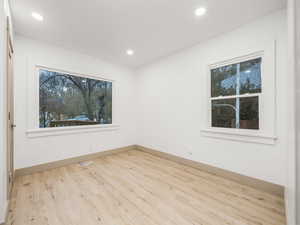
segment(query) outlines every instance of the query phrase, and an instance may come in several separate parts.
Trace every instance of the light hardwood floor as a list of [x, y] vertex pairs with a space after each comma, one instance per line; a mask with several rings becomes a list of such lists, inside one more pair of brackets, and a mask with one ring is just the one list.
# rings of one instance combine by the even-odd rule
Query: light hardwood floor
[[13, 192], [8, 225], [221, 225], [225, 224], [254, 225], [285, 225], [285, 219], [284, 200], [280, 198], [199, 170], [170, 161], [147, 153], [134, 150], [120, 153], [95, 159], [93, 164], [85, 167], [76, 164], [20, 177], [16, 179]]

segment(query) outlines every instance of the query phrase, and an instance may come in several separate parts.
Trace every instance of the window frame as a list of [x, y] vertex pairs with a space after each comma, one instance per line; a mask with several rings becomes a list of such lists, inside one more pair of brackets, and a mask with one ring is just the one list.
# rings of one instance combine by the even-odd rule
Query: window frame
[[[119, 129], [120, 126], [116, 123], [115, 110], [116, 81], [111, 79], [104, 78], [101, 76], [93, 75], [86, 73], [71, 72], [67, 70], [61, 69], [57, 69], [53, 67], [44, 66], [40, 64], [36, 64], [33, 69], [34, 75], [34, 79], [32, 80], [33, 84], [34, 92], [34, 98], [31, 103], [35, 105], [32, 112], [28, 112], [28, 116], [34, 119], [28, 120], [33, 122], [29, 124], [26, 133], [29, 138], [34, 138], [48, 136], [55, 136], [67, 134], [86, 133], [90, 132], [109, 131], [113, 131]], [[40, 70], [47, 70], [53, 72], [68, 74], [74, 76], [93, 79], [98, 80], [112, 82], [112, 123], [110, 124], [88, 125], [76, 126], [59, 127], [55, 127], [39, 128], [39, 112], [40, 108], [39, 101], [39, 74]]]
[[[206, 102], [207, 113], [205, 125], [201, 130], [202, 135], [206, 137], [233, 141], [271, 145], [275, 144], [277, 139], [276, 132], [276, 125], [277, 121], [276, 112], [276, 64], [275, 51], [276, 41], [269, 42], [262, 42], [263, 45], [259, 45], [253, 48], [243, 49], [237, 49], [238, 54], [234, 54], [235, 51], [229, 53], [229, 57], [224, 56], [218, 57], [214, 57], [214, 63], [208, 63], [206, 70], [207, 77]], [[212, 127], [212, 118], [211, 91], [211, 69], [217, 68], [228, 65], [239, 63], [257, 58], [261, 58], [261, 93], [248, 94], [247, 97], [251, 97], [259, 95], [259, 130], [251, 129]], [[266, 114], [271, 112], [273, 114], [266, 117]], [[229, 98], [233, 96], [224, 96], [222, 97]], [[271, 101], [265, 104], [266, 99]], [[241, 55], [236, 58], [235, 55]], [[272, 100], [268, 98], [272, 96]], [[246, 97], [244, 93], [242, 96]], [[214, 98], [218, 100], [218, 97]]]
[[[220, 129], [233, 130], [233, 129], [241, 131], [251, 131], [249, 132], [256, 131], [260, 131], [263, 125], [261, 120], [262, 116], [261, 107], [262, 102], [261, 97], [262, 99], [264, 89], [262, 79], [264, 71], [263, 69], [264, 67], [264, 53], [263, 51], [259, 51], [251, 54], [224, 61], [217, 63], [216, 63], [209, 65], [208, 71], [209, 77], [208, 82], [209, 100], [209, 125], [208, 127], [212, 129]], [[257, 59], [261, 57], [261, 92], [259, 93], [249, 93], [236, 95], [224, 96], [212, 97], [211, 93], [212, 79], [211, 74], [211, 70], [226, 66], [227, 66], [235, 64], [240, 64], [247, 61]], [[258, 97], [259, 112], [258, 117], [259, 115], [259, 129], [249, 129], [235, 128], [217, 127], [213, 127], [212, 124], [212, 101], [215, 100], [235, 99], [240, 98], [238, 99], [245, 98], [249, 98], [251, 97]]]

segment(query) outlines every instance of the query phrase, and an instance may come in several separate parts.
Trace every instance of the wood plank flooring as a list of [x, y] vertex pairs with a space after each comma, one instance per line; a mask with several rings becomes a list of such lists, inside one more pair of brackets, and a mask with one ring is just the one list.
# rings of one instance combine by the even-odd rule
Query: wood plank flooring
[[286, 225], [285, 218], [284, 200], [280, 198], [199, 170], [170, 161], [147, 153], [133, 150], [95, 159], [93, 164], [85, 167], [75, 164], [51, 170], [17, 178], [13, 190], [8, 225], [224, 225]]

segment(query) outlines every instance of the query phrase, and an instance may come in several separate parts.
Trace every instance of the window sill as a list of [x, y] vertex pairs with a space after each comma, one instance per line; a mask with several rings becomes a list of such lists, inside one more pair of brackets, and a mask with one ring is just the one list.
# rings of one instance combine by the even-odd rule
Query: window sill
[[206, 129], [202, 129], [201, 132], [204, 136], [213, 138], [224, 139], [235, 141], [244, 142], [257, 143], [261, 144], [274, 145], [277, 139], [277, 137], [276, 136], [266, 135], [261, 133], [242, 130], [236, 129], [216, 128], [208, 128]]
[[27, 130], [26, 135], [27, 133], [27, 137], [32, 138], [42, 137], [53, 136], [58, 136], [72, 134], [95, 132], [113, 131], [118, 130], [120, 126], [118, 125], [112, 124], [108, 124], [110, 125], [97, 125], [79, 126], [65, 127], [45, 128], [40, 128]]

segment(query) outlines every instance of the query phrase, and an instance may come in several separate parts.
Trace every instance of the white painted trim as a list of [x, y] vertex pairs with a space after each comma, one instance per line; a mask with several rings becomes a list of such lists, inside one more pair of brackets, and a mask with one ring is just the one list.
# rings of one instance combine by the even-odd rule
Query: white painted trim
[[273, 145], [276, 143], [277, 137], [275, 136], [263, 134], [259, 132], [255, 131], [251, 132], [250, 130], [237, 129], [225, 128], [209, 128], [205, 129], [200, 130], [204, 136], [214, 138], [236, 141], [251, 143], [257, 143], [262, 144]]
[[259, 51], [249, 54], [247, 54], [243, 56], [236, 57], [231, 59], [225, 60], [215, 63], [210, 64], [209, 67], [210, 70], [229, 65], [240, 63], [246, 61], [247, 61], [258, 58], [262, 58], [264, 55], [264, 51]]
[[[207, 69], [207, 105], [206, 128], [202, 130], [203, 136], [234, 140], [235, 141], [250, 142], [266, 144], [275, 144], [276, 136], [276, 62], [275, 58], [276, 44], [276, 40], [272, 40], [264, 43], [258, 43], [257, 47], [253, 49], [246, 49], [241, 51], [246, 53], [238, 57], [233, 57], [230, 59], [221, 59], [216, 63], [209, 63]], [[227, 96], [211, 97], [211, 69], [213, 69], [224, 66], [238, 63], [257, 58], [262, 58], [261, 67], [261, 76], [262, 84], [261, 82], [262, 89], [261, 93]], [[211, 126], [211, 100], [241, 97], [252, 97], [254, 96], [259, 96], [259, 130], [258, 130], [227, 128], [219, 128]], [[266, 113], [265, 110], [268, 105], [268, 110], [272, 109], [272, 113]], [[265, 103], [267, 98], [269, 104]], [[272, 96], [272, 100], [270, 100], [269, 96]]]
[[85, 74], [73, 72], [61, 69], [53, 68], [43, 65], [36, 64], [35, 67], [38, 69], [42, 69], [47, 70], [52, 72], [56, 72], [70, 75], [80, 77], [93, 79], [98, 80], [112, 82], [112, 84], [115, 80], [103, 78], [104, 77], [89, 74]]
[[236, 95], [226, 96], [212, 97], [209, 99], [214, 100], [230, 99], [240, 98], [253, 97], [258, 97], [262, 94], [260, 93], [248, 93], [244, 94]]
[[297, 154], [297, 148], [299, 148], [297, 138], [297, 124], [300, 124], [297, 120], [297, 106], [299, 99], [297, 99], [297, 95], [296, 91], [299, 84], [299, 80], [297, 80], [296, 53], [297, 46], [296, 43], [296, 24], [297, 19], [296, 10], [296, 4], [298, 0], [288, 0], [287, 5], [287, 16], [288, 38], [288, 68], [286, 76], [287, 76], [287, 90], [286, 99], [288, 111], [288, 115], [286, 115], [288, 119], [286, 129], [285, 131], [288, 135], [286, 140], [287, 144], [286, 148], [287, 156], [286, 162], [287, 168], [286, 172], [287, 178], [285, 192], [285, 203], [287, 222], [288, 225], [294, 225], [299, 224], [300, 221], [296, 221], [297, 219], [297, 211], [299, 211], [297, 204], [297, 184], [296, 175], [297, 164], [296, 160]]
[[[259, 130], [262, 130], [262, 124], [261, 120], [262, 116], [261, 103], [262, 103], [261, 98], [262, 95], [263, 97], [263, 88], [260, 93], [248, 94], [243, 94], [228, 96], [211, 97], [211, 70], [217, 68], [234, 64], [236, 64], [255, 59], [260, 58], [262, 59], [261, 64], [261, 82], [263, 82], [262, 78], [264, 70], [264, 51], [258, 51], [253, 53], [252, 53], [226, 60], [216, 63], [211, 64], [207, 67], [209, 67], [208, 72], [208, 81], [209, 81], [208, 85], [209, 99], [210, 97], [208, 108], [209, 106], [209, 120], [208, 127], [211, 128], [216, 128], [211, 126], [212, 122], [211, 113], [212, 115], [212, 109], [211, 104], [212, 106], [212, 100], [237, 98], [257, 96], [259, 97]], [[261, 87], [263, 87], [263, 84], [263, 83], [261, 83]]]
[[30, 129], [26, 131], [27, 137], [32, 138], [43, 137], [52, 136], [56, 136], [70, 134], [82, 133], [95, 132], [111, 131], [115, 131], [119, 129], [120, 127], [119, 125], [113, 124], [108, 124], [106, 125], [90, 125], [76, 126], [64, 127], [44, 128]]
[[[35, 119], [34, 126], [31, 125], [27, 126], [29, 131], [35, 130], [39, 130], [39, 70], [42, 69], [50, 71], [68, 74], [74, 76], [82, 77], [87, 78], [98, 80], [111, 82], [112, 84], [112, 123], [114, 123], [109, 125], [115, 126], [112, 124], [116, 123], [115, 118], [115, 95], [116, 95], [115, 91], [116, 81], [111, 79], [102, 78], [101, 76], [92, 75], [90, 74], [71, 72], [68, 70], [61, 69], [57, 69], [54, 67], [49, 66], [45, 66], [44, 64], [39, 63], [37, 64], [33, 64], [30, 66], [29, 64], [29, 77], [32, 70], [30, 69], [33, 69], [34, 73], [34, 78], [32, 79], [34, 86], [34, 99], [33, 99], [35, 107], [33, 112], [34, 114]], [[56, 132], [55, 131], [56, 135], [60, 133], [63, 134], [69, 134], [70, 132], [65, 133], [65, 127], [60, 131], [62, 132]], [[28, 137], [32, 137], [32, 136], [32, 132], [28, 132], [27, 131]], [[87, 129], [90, 130], [94, 130], [97, 125], [93, 125], [93, 129]], [[74, 126], [75, 130], [79, 130], [78, 126]], [[103, 125], [99, 125], [98, 129], [100, 126], [103, 130]], [[53, 129], [55, 128], [41, 128], [44, 129]], [[29, 114], [28, 121], [31, 117], [31, 115]], [[45, 131], [45, 133], [51, 133], [46, 131]], [[56, 129], [61, 129], [61, 127], [57, 128]], [[79, 133], [77, 132], [71, 132], [74, 133]], [[35, 138], [36, 136], [37, 135], [33, 135]], [[40, 134], [43, 132], [38, 132]], [[79, 126], [82, 127], [86, 127], [84, 126]]]
[[36, 117], [37, 119], [35, 127], [39, 127], [39, 72], [41, 69], [53, 72], [56, 72], [66, 74], [73, 76], [86, 78], [102, 81], [112, 82], [112, 123], [114, 123], [114, 110], [115, 90], [115, 81], [113, 80], [103, 78], [99, 76], [92, 75], [86, 74], [82, 74], [73, 72], [69, 72], [65, 70], [62, 70], [48, 67], [39, 65], [35, 65], [36, 74], [35, 79], [36, 92], [36, 96], [35, 96], [37, 104], [36, 108]]

